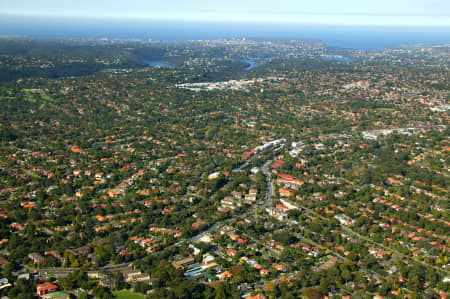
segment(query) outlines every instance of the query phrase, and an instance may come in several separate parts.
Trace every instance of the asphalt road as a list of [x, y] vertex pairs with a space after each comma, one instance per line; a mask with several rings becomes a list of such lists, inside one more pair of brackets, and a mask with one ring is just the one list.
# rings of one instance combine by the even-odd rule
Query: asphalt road
[[[241, 213], [235, 215], [231, 218], [226, 219], [222, 221], [219, 221], [215, 223], [206, 230], [201, 232], [196, 235], [189, 238], [184, 241], [179, 242], [176, 244], [180, 244], [186, 242], [191, 243], [195, 243], [199, 241], [200, 237], [204, 234], [218, 231], [221, 226], [226, 222], [230, 222], [246, 214], [253, 214], [257, 208], [259, 209], [263, 209], [271, 204], [273, 199], [274, 190], [273, 183], [270, 177], [269, 165], [276, 158], [266, 161], [261, 168], [263, 174], [265, 178], [266, 184], [266, 190], [264, 196], [263, 201], [260, 202], [252, 206], [247, 210]], [[245, 162], [240, 168], [245, 167]]]

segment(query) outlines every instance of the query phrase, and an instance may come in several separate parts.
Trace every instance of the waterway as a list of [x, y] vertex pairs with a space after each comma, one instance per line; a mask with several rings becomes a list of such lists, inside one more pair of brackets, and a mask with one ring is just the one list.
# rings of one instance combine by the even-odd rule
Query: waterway
[[166, 63], [160, 60], [151, 60], [149, 61], [143, 61], [146, 63], [150, 66], [157, 67], [173, 67], [173, 65]]
[[261, 65], [261, 64], [256, 62], [252, 59], [243, 59], [240, 61], [248, 63], [250, 65], [244, 68], [246, 70], [250, 70], [257, 67]]
[[337, 55], [322, 55], [324, 56], [320, 56], [324, 59], [329, 60], [333, 60], [345, 62], [352, 62], [352, 59], [345, 57]]

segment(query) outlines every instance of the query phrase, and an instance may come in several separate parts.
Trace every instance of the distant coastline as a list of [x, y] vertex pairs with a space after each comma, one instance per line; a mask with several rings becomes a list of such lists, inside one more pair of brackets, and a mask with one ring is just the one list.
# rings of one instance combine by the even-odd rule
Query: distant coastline
[[86, 19], [82, 21], [72, 18], [27, 18], [27, 19], [3, 15], [0, 19], [0, 35], [13, 35], [18, 36], [22, 35], [40, 38], [110, 38], [133, 39], [163, 41], [192, 40], [204, 40], [235, 37], [264, 38], [273, 37], [307, 39], [319, 39], [329, 46], [367, 50], [375, 50], [406, 45], [421, 44], [445, 44], [450, 43], [450, 28], [446, 27], [376, 27], [316, 25], [300, 25], [237, 23], [174, 22], [150, 21], [102, 20]]

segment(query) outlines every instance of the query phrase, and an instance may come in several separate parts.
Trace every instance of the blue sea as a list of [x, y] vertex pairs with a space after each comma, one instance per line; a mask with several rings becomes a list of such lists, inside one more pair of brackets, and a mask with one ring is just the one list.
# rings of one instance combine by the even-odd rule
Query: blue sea
[[416, 44], [439, 44], [450, 43], [450, 27], [421, 27], [349, 26], [273, 24], [238, 23], [200, 22], [180, 22], [114, 19], [60, 18], [23, 18], [8, 16], [0, 16], [0, 35], [23, 35], [40, 38], [113, 38], [151, 40], [156, 41], [201, 40], [238, 37], [257, 38], [319, 39], [328, 45], [349, 48], [368, 50]]

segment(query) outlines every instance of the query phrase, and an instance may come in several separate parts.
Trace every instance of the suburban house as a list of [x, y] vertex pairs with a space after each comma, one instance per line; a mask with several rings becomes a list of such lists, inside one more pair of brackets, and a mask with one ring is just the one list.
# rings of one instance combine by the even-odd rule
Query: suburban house
[[28, 254], [28, 257], [36, 264], [43, 265], [45, 262], [45, 260], [43, 256], [39, 253], [35, 252], [36, 253], [32, 253]]
[[44, 297], [46, 295], [50, 293], [56, 292], [58, 288], [58, 286], [50, 282], [45, 282], [37, 285], [36, 288], [37, 295], [40, 297]]

